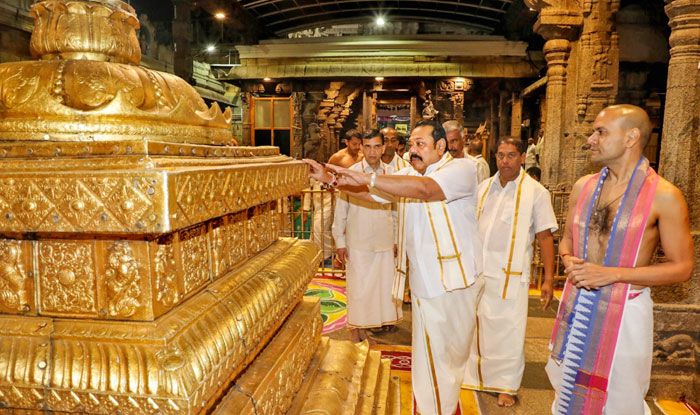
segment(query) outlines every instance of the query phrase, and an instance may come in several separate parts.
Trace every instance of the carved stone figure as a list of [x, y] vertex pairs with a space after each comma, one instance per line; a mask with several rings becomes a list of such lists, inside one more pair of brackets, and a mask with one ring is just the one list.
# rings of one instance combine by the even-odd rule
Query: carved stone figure
[[654, 358], [665, 360], [672, 360], [686, 358], [693, 358], [693, 339], [688, 334], [678, 334], [672, 336], [657, 343], [656, 342], [654, 353]]
[[608, 54], [608, 50], [599, 44], [595, 46], [594, 61], [594, 77], [596, 81], [600, 82], [604, 82], [608, 81], [608, 67], [611, 63], [611, 61]]
[[138, 283], [140, 277], [138, 271], [138, 264], [134, 256], [131, 248], [127, 242], [116, 242], [108, 249], [109, 253], [108, 257], [106, 275], [107, 276], [106, 283], [109, 301], [108, 310], [110, 316], [119, 317], [129, 317], [135, 314], [137, 308], [141, 306], [139, 299], [141, 292]]
[[304, 156], [308, 158], [317, 159], [319, 150], [321, 145], [321, 129], [317, 123], [310, 123], [307, 127], [307, 133], [306, 138], [304, 142]]

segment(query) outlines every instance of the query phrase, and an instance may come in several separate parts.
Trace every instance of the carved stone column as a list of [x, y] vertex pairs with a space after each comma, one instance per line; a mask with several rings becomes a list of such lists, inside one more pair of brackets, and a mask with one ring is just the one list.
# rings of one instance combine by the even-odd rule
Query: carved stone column
[[615, 25], [615, 15], [619, 9], [619, 0], [588, 0], [583, 3], [583, 13], [584, 21], [581, 35], [572, 52], [572, 74], [575, 70], [575, 108], [571, 105], [567, 107], [572, 133], [567, 148], [562, 149], [562, 155], [568, 156], [562, 158], [562, 162], [571, 167], [568, 180], [562, 180], [572, 184], [578, 178], [592, 171], [599, 170], [600, 166], [590, 164], [589, 151], [580, 149], [592, 131], [592, 125], [598, 113], [605, 107], [614, 103], [618, 88], [619, 56], [618, 36]]
[[172, 23], [172, 27], [174, 46], [174, 73], [188, 82], [192, 77], [192, 63], [193, 55], [191, 50], [192, 34], [191, 14], [192, 4], [192, 0], [173, 0], [173, 6], [175, 9], [175, 17]]
[[542, 151], [540, 158], [542, 170], [542, 182], [547, 186], [554, 187], [562, 181], [563, 165], [561, 161], [562, 147], [565, 138], [567, 81], [567, 68], [573, 40], [578, 36], [579, 31], [583, 24], [583, 16], [578, 2], [574, 0], [545, 1], [541, 0], [525, 0], [525, 4], [531, 8], [539, 11], [538, 19], [533, 29], [545, 39], [544, 52], [548, 67], [547, 74], [548, 78], [546, 94], [546, 110], [542, 113], [542, 118], [547, 120], [544, 131]]
[[549, 187], [556, 186], [559, 182], [561, 170], [558, 162], [561, 150], [560, 149], [563, 133], [566, 77], [566, 70], [570, 47], [570, 42], [566, 39], [550, 39], [545, 43], [544, 50], [545, 56], [548, 66], [547, 72], [548, 80], [546, 95], [547, 104], [546, 109], [546, 116], [547, 122], [544, 131], [541, 159], [542, 173], [542, 182]]
[[700, 325], [700, 236], [700, 207], [696, 202], [700, 196], [700, 171], [697, 167], [698, 152], [700, 148], [700, 59], [700, 3], [694, 0], [668, 0], [665, 7], [672, 31], [670, 37], [670, 56], [663, 136], [661, 141], [660, 174], [681, 189], [689, 205], [691, 230], [695, 243], [695, 268], [693, 278], [685, 284], [653, 289], [655, 303], [655, 356], [652, 375], [652, 391], [656, 396], [677, 398], [684, 393], [688, 398], [697, 400], [700, 383], [698, 367], [699, 362], [700, 336], [697, 329]]
[[522, 99], [518, 93], [513, 93], [511, 100], [511, 126], [510, 135], [514, 137], [521, 138], [522, 122]]

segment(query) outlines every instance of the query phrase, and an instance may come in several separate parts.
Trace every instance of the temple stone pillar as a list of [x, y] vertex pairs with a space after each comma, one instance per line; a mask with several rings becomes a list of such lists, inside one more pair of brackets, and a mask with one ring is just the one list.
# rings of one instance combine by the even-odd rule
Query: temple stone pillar
[[547, 75], [548, 79], [546, 94], [547, 103], [545, 117], [548, 121], [545, 125], [543, 138], [542, 153], [540, 157], [542, 170], [542, 181], [544, 185], [551, 188], [559, 183], [561, 171], [558, 161], [561, 152], [560, 148], [563, 134], [563, 123], [565, 99], [566, 71], [570, 49], [570, 41], [563, 38], [548, 39], [544, 47], [544, 52], [548, 67]]
[[691, 230], [695, 244], [695, 265], [693, 278], [686, 283], [652, 290], [655, 303], [655, 346], [652, 379], [652, 392], [655, 396], [677, 398], [682, 395], [697, 401], [700, 396], [699, 362], [700, 336], [698, 329], [700, 324], [700, 207], [696, 202], [700, 196], [700, 171], [697, 167], [697, 156], [700, 149], [700, 40], [700, 3], [694, 0], [667, 0], [665, 8], [672, 31], [670, 37], [670, 56], [663, 136], [661, 141], [660, 174], [680, 188], [689, 204]]
[[521, 138], [522, 122], [522, 99], [519, 93], [513, 93], [511, 100], [511, 124], [510, 135], [514, 137]]
[[615, 103], [618, 88], [619, 56], [619, 40], [615, 23], [615, 16], [619, 8], [619, 0], [589, 0], [582, 4], [583, 24], [579, 40], [573, 43], [570, 61], [571, 65], [570, 69], [573, 76], [570, 88], [576, 99], [567, 100], [566, 114], [568, 138], [561, 150], [560, 166], [569, 166], [565, 177], [560, 177], [560, 183], [566, 183], [569, 188], [579, 177], [600, 169], [600, 165], [595, 165], [590, 162], [590, 152], [582, 149], [592, 131], [592, 125], [598, 113], [607, 106]]
[[193, 56], [191, 48], [192, 34], [191, 14], [192, 4], [192, 0], [173, 0], [174, 13], [175, 17], [172, 23], [172, 28], [174, 47], [174, 73], [178, 76], [189, 82], [192, 78], [193, 66]]
[[542, 181], [546, 186], [554, 187], [561, 182], [568, 179], [565, 174], [564, 164], [560, 162], [563, 143], [567, 134], [565, 134], [567, 93], [567, 68], [573, 40], [576, 39], [583, 24], [583, 16], [578, 2], [570, 0], [546, 1], [538, 0], [525, 0], [526, 5], [540, 12], [533, 29], [545, 39], [544, 52], [548, 67], [547, 73], [546, 108], [541, 117], [547, 120], [544, 130], [542, 152], [540, 159], [542, 170]]

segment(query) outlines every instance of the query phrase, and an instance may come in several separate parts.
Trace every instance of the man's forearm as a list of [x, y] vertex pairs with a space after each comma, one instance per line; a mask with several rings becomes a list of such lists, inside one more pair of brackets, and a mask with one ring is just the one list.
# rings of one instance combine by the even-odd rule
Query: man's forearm
[[408, 176], [382, 175], [376, 177], [375, 188], [380, 191], [393, 196], [431, 201], [437, 201], [444, 200], [445, 196], [438, 184], [433, 179], [426, 177]]
[[682, 262], [666, 262], [640, 267], [632, 268], [615, 267], [611, 269], [616, 273], [616, 278], [618, 282], [645, 286], [660, 286], [687, 281], [691, 277], [693, 265], [692, 261], [684, 261]]
[[544, 270], [544, 278], [547, 282], [553, 280], [554, 275], [555, 252], [554, 248], [553, 235], [548, 230], [542, 234], [537, 234], [537, 239], [539, 244], [543, 262]]

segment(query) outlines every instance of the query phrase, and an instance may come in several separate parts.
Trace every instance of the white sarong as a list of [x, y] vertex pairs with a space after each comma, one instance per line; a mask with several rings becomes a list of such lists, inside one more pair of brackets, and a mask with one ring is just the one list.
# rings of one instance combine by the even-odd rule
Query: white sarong
[[431, 298], [412, 297], [412, 387], [419, 413], [423, 415], [442, 414], [453, 414], [458, 406], [460, 389], [475, 325], [474, 313], [481, 284], [478, 282], [467, 288], [450, 291], [440, 296]]
[[392, 298], [392, 286], [394, 279], [394, 259], [393, 250], [388, 251], [374, 252], [348, 248], [349, 258], [346, 267], [348, 326], [356, 328], [363, 328], [380, 327], [384, 325], [394, 324], [402, 319], [401, 303], [395, 302]]
[[[630, 291], [630, 294], [640, 293], [637, 297], [627, 300], [623, 315], [614, 358], [609, 379], [606, 404], [604, 408], [604, 415], [648, 415], [652, 413], [645, 401], [650, 382], [653, 346], [653, 304], [649, 287], [639, 291]], [[560, 364], [550, 357], [545, 368], [550, 381], [555, 391], [560, 389], [562, 372]]]
[[514, 281], [513, 287], [519, 289], [512, 299], [505, 300], [501, 298], [502, 281], [498, 278], [484, 276], [484, 292], [479, 301], [477, 308], [477, 318], [475, 334], [471, 348], [462, 387], [475, 390], [513, 394], [519, 389], [525, 365], [524, 344], [527, 316], [529, 283]]

